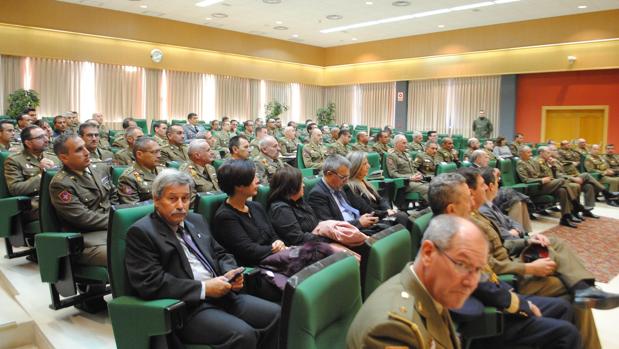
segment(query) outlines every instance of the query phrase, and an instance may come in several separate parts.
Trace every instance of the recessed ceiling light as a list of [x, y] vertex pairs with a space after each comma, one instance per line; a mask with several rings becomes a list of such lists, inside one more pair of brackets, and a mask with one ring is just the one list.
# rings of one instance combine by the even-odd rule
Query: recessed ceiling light
[[141, 8], [145, 9], [149, 7], [146, 5], [140, 5], [140, 9]]
[[354, 41], [357, 41], [357, 38], [354, 37], [350, 40]]
[[444, 25], [440, 24], [442, 25], [438, 25], [438, 28], [443, 28], [446, 26]]
[[273, 29], [278, 30], [288, 30], [289, 28], [285, 26], [276, 26], [274, 27], [273, 28]]
[[284, 22], [280, 21], [276, 21], [275, 23], [279, 25], [280, 25]]
[[292, 37], [297, 38], [300, 36], [297, 34], [293, 34]]
[[399, 0], [397, 1], [392, 2], [392, 5], [398, 7], [402, 7], [409, 6], [411, 4], [410, 1]]
[[578, 9], [585, 9], [589, 6], [584, 5], [580, 5], [579, 7], [578, 5]]
[[365, 4], [368, 5], [373, 5], [373, 2], [371, 1], [366, 1]]
[[263, 0], [264, 3], [269, 4], [277, 4], [281, 3], [281, 0]]
[[223, 13], [214, 13], [210, 16], [217, 18], [227, 18], [228, 16], [227, 14]]
[[327, 15], [326, 18], [330, 20], [339, 20], [343, 18], [341, 15], [337, 15], [333, 14], [335, 15]]
[[207, 17], [206, 20], [209, 21], [213, 19], [211, 17]]
[[205, 7], [210, 6], [212, 5], [220, 2], [224, 0], [204, 0], [196, 3], [195, 2], [195, 6], [201, 7]]

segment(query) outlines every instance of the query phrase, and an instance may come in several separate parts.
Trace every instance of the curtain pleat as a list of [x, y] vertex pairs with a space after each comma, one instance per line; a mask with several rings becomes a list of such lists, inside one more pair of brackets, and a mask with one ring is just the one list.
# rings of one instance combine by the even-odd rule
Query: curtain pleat
[[[36, 90], [39, 94], [41, 103], [38, 112], [42, 116], [53, 116], [63, 112], [80, 110], [81, 76], [82, 63], [73, 61], [61, 60], [42, 58], [30, 58], [30, 70], [32, 77], [32, 89]], [[82, 116], [86, 118], [90, 118], [90, 116]]]
[[143, 68], [103, 64], [95, 64], [94, 70], [95, 74], [95, 109], [103, 114], [106, 121], [114, 123], [121, 122], [124, 117], [145, 118], [142, 101], [145, 96], [143, 96], [143, 76], [145, 73]]
[[390, 82], [386, 83], [364, 84], [358, 85], [358, 113], [357, 117], [349, 122], [357, 124], [368, 125], [372, 127], [381, 127], [387, 125], [394, 125], [395, 117], [395, 97], [396, 89], [395, 82]]
[[251, 79], [228, 76], [215, 76], [216, 96], [216, 105], [214, 117], [219, 118], [226, 116], [238, 120], [247, 120], [252, 113], [252, 108]]
[[[190, 112], [201, 113], [203, 109], [203, 74], [187, 72], [166, 71], [168, 84], [168, 101], [169, 119], [179, 119], [186, 120], [187, 116]], [[200, 118], [205, 119], [203, 115], [199, 115]]]
[[346, 85], [344, 86], [325, 87], [325, 105], [331, 103], [335, 103], [335, 122], [339, 124], [344, 123], [351, 123], [353, 118], [354, 102], [354, 93], [355, 85]]
[[22, 88], [23, 84], [22, 63], [23, 57], [9, 56], [2, 55], [0, 58], [0, 114], [4, 115], [8, 106], [8, 96], [15, 90]]

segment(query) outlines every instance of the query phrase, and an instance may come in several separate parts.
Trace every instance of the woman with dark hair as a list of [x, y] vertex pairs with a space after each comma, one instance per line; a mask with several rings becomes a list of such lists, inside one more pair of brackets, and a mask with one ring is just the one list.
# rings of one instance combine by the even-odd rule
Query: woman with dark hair
[[[377, 190], [364, 178], [367, 176], [370, 166], [365, 152], [357, 151], [348, 154], [347, 159], [351, 162], [350, 173], [350, 177], [344, 191], [352, 206], [359, 210], [361, 214], [374, 212], [375, 215], [381, 219], [389, 217], [393, 217], [395, 224], [401, 224], [410, 230], [412, 227], [412, 222], [406, 213], [394, 210], [388, 199], [381, 197]], [[384, 219], [381, 223], [385, 223]]]
[[319, 223], [311, 206], [303, 200], [304, 188], [301, 170], [290, 166], [285, 166], [277, 171], [272, 177], [270, 183], [270, 192], [267, 200], [268, 212], [273, 226], [278, 236], [283, 240], [286, 245], [299, 245], [309, 241], [323, 241], [327, 242], [330, 240], [311, 233]]
[[506, 139], [501, 136], [496, 139], [495, 146], [493, 150], [493, 153], [499, 158], [503, 159], [507, 158], [511, 158], [513, 155], [509, 147], [506, 143]]
[[260, 203], [247, 200], [256, 195], [259, 183], [253, 162], [245, 160], [231, 160], [226, 162], [218, 169], [217, 176], [220, 188], [229, 196], [216, 212], [212, 223], [213, 233], [217, 241], [233, 254], [239, 263], [243, 265], [258, 265], [261, 260], [270, 255], [285, 250], [287, 244], [280, 240], [271, 225], [270, 220], [265, 210]]

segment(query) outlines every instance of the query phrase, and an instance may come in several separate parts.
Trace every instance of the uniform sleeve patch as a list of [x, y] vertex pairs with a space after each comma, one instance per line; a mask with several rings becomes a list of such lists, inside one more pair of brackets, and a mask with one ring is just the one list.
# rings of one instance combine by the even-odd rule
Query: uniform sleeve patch
[[58, 196], [61, 202], [65, 203], [69, 203], [70, 202], [72, 198], [72, 194], [69, 192], [65, 190], [65, 191], [60, 192]]

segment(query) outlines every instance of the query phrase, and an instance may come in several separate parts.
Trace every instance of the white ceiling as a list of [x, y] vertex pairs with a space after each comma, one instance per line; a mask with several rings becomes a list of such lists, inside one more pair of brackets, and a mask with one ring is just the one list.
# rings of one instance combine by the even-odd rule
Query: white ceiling
[[[526, 0], [483, 7], [471, 10], [454, 11], [447, 13], [337, 32], [322, 34], [321, 30], [363, 22], [477, 3], [484, 0], [409, 0], [410, 6], [398, 7], [391, 5], [396, 0], [371, 0], [371, 5], [366, 4], [367, 0], [282, 0], [277, 4], [265, 3], [272, 0], [227, 0], [205, 7], [199, 7], [195, 5], [199, 0], [58, 0], [66, 2], [170, 19], [218, 28], [324, 47], [334, 46], [479, 26], [614, 9], [619, 9], [619, 0]], [[340, 15], [343, 19], [335, 20], [325, 19], [329, 15]], [[227, 18], [217, 18], [212, 14], [225, 13]], [[275, 26], [285, 26], [287, 30], [274, 30]], [[587, 6], [584, 10], [577, 6]]]

